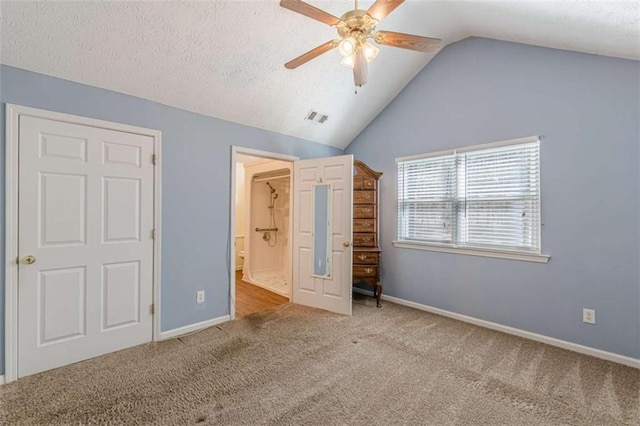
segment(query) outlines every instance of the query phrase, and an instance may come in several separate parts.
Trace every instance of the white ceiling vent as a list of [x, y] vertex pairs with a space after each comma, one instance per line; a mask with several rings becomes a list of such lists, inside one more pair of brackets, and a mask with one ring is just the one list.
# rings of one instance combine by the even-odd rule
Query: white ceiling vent
[[328, 115], [312, 110], [308, 113], [308, 114], [305, 119], [306, 120], [313, 122], [317, 124], [321, 124], [325, 123], [328, 119]]

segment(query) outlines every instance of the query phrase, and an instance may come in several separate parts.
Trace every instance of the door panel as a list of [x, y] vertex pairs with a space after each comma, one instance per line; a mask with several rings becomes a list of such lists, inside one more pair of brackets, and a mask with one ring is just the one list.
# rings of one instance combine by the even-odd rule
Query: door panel
[[[150, 341], [152, 337], [152, 318], [149, 307], [153, 298], [153, 242], [151, 232], [153, 228], [153, 141], [151, 137], [21, 115], [19, 127], [18, 249], [20, 262], [18, 268], [18, 377], [24, 376]], [[22, 260], [28, 255], [35, 257], [35, 263], [28, 264]]]
[[40, 229], [40, 247], [55, 246], [84, 245], [86, 241], [86, 224], [87, 210], [86, 175], [80, 175], [53, 173], [40, 173], [40, 178], [38, 191], [40, 195], [39, 216], [38, 224]]
[[125, 262], [103, 265], [103, 310], [102, 314], [103, 324], [103, 330], [127, 325], [136, 324], [140, 319], [140, 310], [139, 301], [140, 286], [139, 261]]
[[63, 160], [74, 159], [86, 162], [87, 144], [87, 139], [83, 138], [77, 138], [69, 136], [63, 136], [45, 133], [41, 133], [40, 142], [40, 158], [59, 158]]
[[103, 142], [103, 164], [122, 164], [132, 166], [138, 168], [141, 166], [141, 148], [137, 146], [131, 146], [123, 144], [110, 142]]
[[83, 266], [76, 268], [67, 268], [40, 272], [39, 277], [38, 289], [39, 311], [37, 317], [41, 319], [38, 321], [40, 341], [41, 345], [57, 342], [85, 335], [86, 303], [85, 296], [86, 270]]
[[[294, 192], [293, 267], [294, 273], [292, 299], [293, 302], [351, 316], [352, 254], [351, 247], [352, 225], [352, 204], [353, 156], [343, 156], [296, 161], [294, 165]], [[314, 213], [313, 188], [315, 184], [331, 184], [330, 218], [332, 231], [330, 241], [331, 277], [312, 276]]]
[[140, 214], [141, 208], [140, 179], [105, 177], [103, 180], [103, 210], [104, 223], [103, 242], [108, 243], [121, 242], [136, 242], [140, 240]]

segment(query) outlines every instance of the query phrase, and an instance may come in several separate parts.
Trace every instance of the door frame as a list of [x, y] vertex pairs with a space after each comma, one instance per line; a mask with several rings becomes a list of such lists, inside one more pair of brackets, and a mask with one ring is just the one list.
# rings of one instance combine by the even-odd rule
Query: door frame
[[161, 222], [162, 202], [161, 179], [162, 175], [161, 146], [161, 131], [112, 122], [7, 103], [6, 107], [5, 198], [5, 349], [5, 383], [16, 380], [18, 376], [18, 269], [17, 261], [18, 254], [18, 206], [19, 160], [18, 156], [19, 140], [19, 118], [23, 116], [46, 119], [62, 122], [148, 136], [153, 138], [155, 159], [153, 190], [153, 215], [155, 235], [153, 243], [153, 274], [152, 284], [154, 309], [152, 323], [152, 341], [160, 340], [160, 300], [161, 247], [162, 229]]
[[[235, 231], [236, 227], [235, 218], [236, 172], [237, 156], [239, 154], [248, 155], [260, 158], [293, 162], [300, 160], [300, 157], [259, 150], [231, 145], [230, 167], [231, 172], [230, 177], [230, 193], [229, 206], [230, 210], [228, 240], [229, 278], [230, 289], [229, 290], [229, 310], [230, 320], [234, 320], [236, 312], [235, 301], [236, 285], [235, 274], [236, 276], [235, 247]], [[291, 245], [289, 254], [292, 258], [293, 248]], [[293, 215], [290, 215], [290, 222], [293, 222]], [[293, 186], [293, 174], [291, 180], [291, 186]], [[292, 198], [294, 192], [290, 191]], [[289, 229], [293, 230], [290, 225]]]

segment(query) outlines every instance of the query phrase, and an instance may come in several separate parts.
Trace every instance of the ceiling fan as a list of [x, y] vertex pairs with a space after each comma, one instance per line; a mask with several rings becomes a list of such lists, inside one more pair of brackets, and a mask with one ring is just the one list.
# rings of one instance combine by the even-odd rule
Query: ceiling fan
[[340, 39], [331, 40], [307, 52], [285, 64], [286, 69], [293, 69], [337, 47], [344, 58], [340, 64], [353, 69], [354, 81], [355, 85], [359, 87], [367, 83], [368, 63], [372, 62], [378, 55], [379, 49], [367, 40], [372, 40], [379, 44], [407, 49], [422, 52], [435, 52], [441, 48], [443, 40], [389, 31], [378, 31], [374, 33], [377, 24], [400, 5], [405, 0], [377, 0], [367, 11], [358, 9], [358, 0], [355, 0], [355, 9], [347, 12], [339, 18], [300, 0], [280, 0], [280, 6], [334, 27], [337, 29]]

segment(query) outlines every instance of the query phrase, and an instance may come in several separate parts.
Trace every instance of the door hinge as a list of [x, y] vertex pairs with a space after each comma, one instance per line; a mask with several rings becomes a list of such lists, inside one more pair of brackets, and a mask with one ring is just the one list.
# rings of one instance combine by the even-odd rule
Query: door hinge
[[16, 264], [20, 265], [18, 264], [20, 264], [20, 260], [19, 256], [17, 257], [16, 258]]
[[156, 237], [156, 233], [155, 229], [152, 229], [151, 232], [151, 237], [154, 241]]
[[151, 161], [153, 165], [156, 165], [156, 154], [152, 154], [152, 158]]
[[149, 311], [150, 315], [154, 315], [155, 311], [155, 304], [151, 304], [149, 307]]

